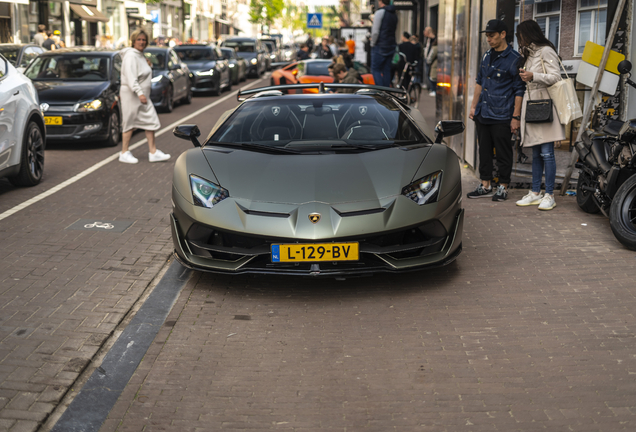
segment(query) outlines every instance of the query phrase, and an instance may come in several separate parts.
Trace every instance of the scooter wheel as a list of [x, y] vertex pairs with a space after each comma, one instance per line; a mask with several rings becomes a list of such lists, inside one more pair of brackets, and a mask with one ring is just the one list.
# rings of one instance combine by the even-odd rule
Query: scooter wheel
[[626, 247], [631, 250], [636, 250], [636, 175], [631, 175], [619, 188], [615, 195], [610, 208], [610, 226], [616, 238]]
[[600, 210], [596, 203], [592, 192], [583, 188], [583, 186], [591, 187], [594, 184], [590, 175], [584, 171], [581, 171], [578, 178], [576, 192], [576, 197], [577, 205], [584, 211], [591, 214], [598, 213]]

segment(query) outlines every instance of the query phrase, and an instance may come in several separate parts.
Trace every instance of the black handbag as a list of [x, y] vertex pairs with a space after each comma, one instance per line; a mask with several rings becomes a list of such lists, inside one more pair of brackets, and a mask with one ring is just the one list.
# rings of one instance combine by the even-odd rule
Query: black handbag
[[[528, 100], [526, 104], [526, 112], [525, 119], [526, 123], [551, 123], [553, 120], [553, 101], [550, 99], [530, 100], [530, 89], [528, 89]], [[541, 59], [542, 64], [545, 74], [545, 67], [543, 63], [543, 59]]]

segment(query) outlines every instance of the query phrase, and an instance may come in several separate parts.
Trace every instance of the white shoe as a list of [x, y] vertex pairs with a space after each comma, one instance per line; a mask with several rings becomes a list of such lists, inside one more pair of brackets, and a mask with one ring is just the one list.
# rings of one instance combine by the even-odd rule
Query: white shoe
[[544, 195], [541, 193], [536, 194], [531, 191], [526, 195], [522, 198], [523, 199], [517, 201], [516, 204], [518, 206], [522, 206], [539, 205], [543, 199]]
[[431, 91], [429, 94], [429, 96], [436, 96], [436, 92], [435, 91]]
[[120, 152], [119, 159], [119, 161], [123, 163], [134, 164], [138, 163], [138, 159], [133, 156], [130, 151], [125, 151], [127, 152]]
[[539, 210], [550, 210], [557, 206], [556, 205], [553, 195], [545, 194], [539, 205]]
[[150, 163], [151, 162], [160, 162], [165, 161], [170, 159], [170, 154], [166, 154], [161, 151], [161, 150], [157, 149], [154, 153], [148, 153]]

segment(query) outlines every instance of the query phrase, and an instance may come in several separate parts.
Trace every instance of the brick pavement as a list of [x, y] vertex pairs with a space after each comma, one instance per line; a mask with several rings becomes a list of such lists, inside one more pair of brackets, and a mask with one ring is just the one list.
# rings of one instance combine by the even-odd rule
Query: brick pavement
[[[624, 250], [613, 237], [606, 217], [579, 212], [574, 197], [557, 197], [558, 206], [549, 213], [513, 205], [526, 191], [512, 189], [509, 201], [465, 200], [464, 252], [455, 263], [440, 269], [397, 276], [387, 275], [342, 281], [272, 277], [232, 277], [198, 273], [180, 297], [144, 359], [100, 432], [250, 430], [314, 431], [319, 430], [360, 431], [615, 431], [636, 429], [636, 357], [633, 349], [636, 326], [635, 252]], [[463, 185], [466, 193], [478, 182], [472, 172], [463, 170]]]
[[[143, 293], [149, 288], [171, 255], [173, 249], [169, 224], [170, 196], [173, 161], [180, 152], [191, 147], [190, 143], [174, 138], [170, 132], [156, 139], [158, 147], [174, 156], [170, 163], [148, 164], [146, 144], [133, 152], [141, 161], [136, 166], [112, 162], [80, 181], [0, 222], [0, 376], [0, 431], [35, 431], [48, 417], [66, 394], [74, 392], [77, 379]], [[35, 190], [25, 189], [15, 190], [4, 184], [0, 189], [14, 205], [24, 200], [15, 198], [38, 194], [80, 171], [117, 151], [100, 147], [87, 150], [57, 149], [47, 150], [47, 155], [69, 166], [48, 165], [47, 179]], [[123, 233], [69, 230], [65, 229], [81, 218], [102, 221], [129, 221], [134, 223]], [[197, 98], [189, 109], [177, 108], [172, 115], [160, 115], [164, 126], [196, 109], [202, 98]], [[236, 104], [234, 98], [213, 109], [218, 115]], [[202, 116], [197, 120], [206, 135], [213, 123]], [[73, 172], [65, 177], [52, 166]], [[144, 137], [136, 134], [133, 142]], [[209, 104], [214, 98], [205, 98]]]

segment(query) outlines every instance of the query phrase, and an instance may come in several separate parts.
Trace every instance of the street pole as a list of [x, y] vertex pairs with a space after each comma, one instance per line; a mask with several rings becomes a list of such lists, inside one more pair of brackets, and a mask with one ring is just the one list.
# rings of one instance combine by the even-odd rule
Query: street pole
[[[590, 119], [591, 113], [596, 100], [596, 95], [598, 92], [607, 61], [614, 38], [626, 0], [619, 0], [615, 15], [609, 33], [609, 35], [605, 43], [605, 47], [601, 61], [596, 76], [590, 99], [585, 107], [585, 109], [577, 135], [575, 143], [580, 141]], [[573, 169], [579, 155], [575, 147], [569, 164], [567, 168], [561, 190], [561, 196], [565, 195], [568, 188]]]

